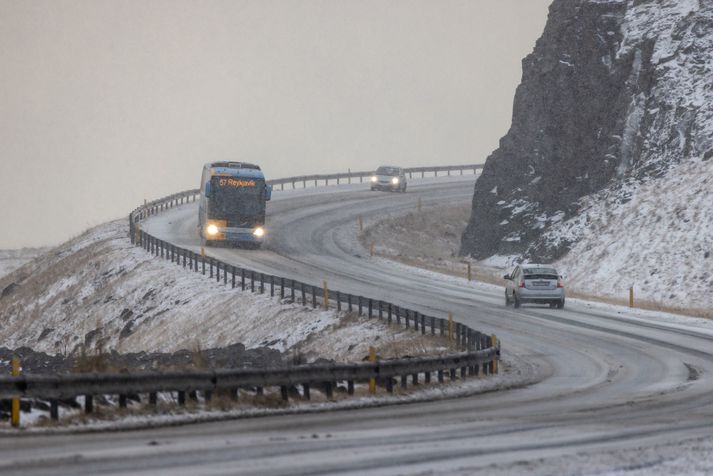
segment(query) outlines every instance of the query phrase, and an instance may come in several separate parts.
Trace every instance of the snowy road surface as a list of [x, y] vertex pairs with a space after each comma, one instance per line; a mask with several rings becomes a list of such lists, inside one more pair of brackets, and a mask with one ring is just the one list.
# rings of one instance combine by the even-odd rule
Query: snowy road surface
[[[713, 328], [703, 321], [683, 318], [668, 320], [653, 313], [571, 301], [565, 311], [527, 305], [519, 309], [505, 308], [502, 289], [389, 263], [381, 258], [370, 258], [355, 240], [359, 215], [369, 222], [414, 208], [419, 196], [425, 206], [431, 203], [465, 203], [472, 198], [473, 177], [411, 182], [407, 194], [374, 193], [359, 185], [276, 193], [268, 211], [269, 238], [263, 251], [210, 248], [207, 253], [233, 263], [317, 283], [326, 278], [331, 288], [388, 300], [443, 317], [450, 311], [459, 320], [502, 339], [505, 361], [527, 360], [536, 383], [520, 388], [451, 400], [329, 413], [247, 419], [141, 431], [95, 435], [33, 436], [0, 439], [0, 472], [4, 474], [269, 474], [427, 474], [612, 473], [663, 474], [713, 468], [705, 459], [710, 440], [681, 444], [681, 452], [673, 453], [680, 441], [709, 436], [713, 431]], [[152, 220], [145, 229], [178, 245], [199, 248], [194, 204], [170, 211]]]

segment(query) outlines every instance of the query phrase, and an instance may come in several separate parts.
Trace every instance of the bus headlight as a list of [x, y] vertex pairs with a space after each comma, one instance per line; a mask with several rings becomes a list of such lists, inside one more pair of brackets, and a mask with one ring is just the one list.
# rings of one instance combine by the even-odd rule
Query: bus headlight
[[214, 224], [209, 224], [206, 228], [206, 230], [207, 234], [213, 236], [217, 234], [218, 234], [219, 231], [218, 227]]
[[395, 185], [399, 184], [399, 179], [398, 177], [394, 177], [393, 179], [392, 177], [391, 183]]
[[370, 179], [371, 182], [377, 182], [378, 179], [377, 176], [372, 176]]
[[261, 227], [257, 227], [253, 232], [254, 235], [259, 238], [264, 236], [265, 232], [263, 228]]

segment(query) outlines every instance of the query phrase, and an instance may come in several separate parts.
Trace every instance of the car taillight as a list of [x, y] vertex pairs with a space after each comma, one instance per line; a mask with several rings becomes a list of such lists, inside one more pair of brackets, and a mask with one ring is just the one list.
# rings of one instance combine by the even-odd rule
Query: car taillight
[[522, 281], [520, 281], [519, 286], [521, 288], [525, 288], [525, 284], [524, 280]]
[[564, 288], [564, 285], [562, 280], [560, 279], [558, 279], [557, 286], [557, 288]]

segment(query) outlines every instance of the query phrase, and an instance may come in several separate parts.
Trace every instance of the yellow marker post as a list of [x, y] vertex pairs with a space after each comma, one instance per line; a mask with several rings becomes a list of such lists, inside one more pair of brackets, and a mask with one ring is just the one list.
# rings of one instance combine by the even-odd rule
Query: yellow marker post
[[[376, 362], [376, 351], [374, 347], [370, 345], [369, 350], [369, 354], [368, 358], [369, 362], [373, 363]], [[376, 393], [376, 379], [374, 378], [370, 378], [369, 381], [369, 393], [373, 395], [374, 394]]]
[[139, 223], [138, 222], [135, 226], [135, 243], [139, 244], [141, 233], [141, 224]]
[[469, 282], [472, 281], [472, 275], [471, 264], [469, 261], [467, 264], [467, 278]]
[[[498, 363], [497, 356], [493, 356], [492, 363], [492, 369], [494, 374], [498, 374]], [[494, 333], [491, 337], [492, 346], [497, 348], [497, 338], [495, 334]]]
[[452, 313], [449, 312], [448, 317], [448, 336], [449, 340], [453, 340], [453, 318]]
[[329, 309], [329, 291], [328, 287], [327, 282], [325, 279], [323, 282], [323, 308], [325, 311]]
[[629, 292], [629, 307], [632, 308], [634, 307], [634, 288], [632, 287], [630, 287]]
[[370, 246], [370, 256], [372, 256], [373, 257], [375, 253], [375, 242], [372, 242]]
[[205, 248], [203, 247], [201, 247], [200, 253], [201, 257], [205, 258]]
[[[11, 404], [11, 423], [13, 427], [18, 428], [20, 425], [20, 399], [12, 399]], [[20, 361], [19, 357], [15, 355], [12, 359], [11, 364], [11, 374], [14, 378], [20, 375]]]
[[358, 223], [359, 231], [362, 232], [363, 230], [363, 219], [360, 215], [358, 218]]

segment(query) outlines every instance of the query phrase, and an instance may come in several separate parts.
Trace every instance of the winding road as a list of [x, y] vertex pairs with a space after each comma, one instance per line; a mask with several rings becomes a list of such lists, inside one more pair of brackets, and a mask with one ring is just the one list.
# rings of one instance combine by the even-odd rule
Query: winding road
[[[609, 452], [671, 444], [684, 439], [711, 435], [713, 427], [713, 330], [693, 322], [646, 319], [645, 313], [569, 300], [565, 310], [526, 305], [519, 309], [505, 308], [502, 289], [471, 284], [453, 277], [414, 271], [370, 256], [355, 240], [358, 216], [369, 222], [413, 209], [419, 196], [424, 204], [462, 204], [472, 199], [473, 176], [410, 182], [407, 194], [371, 193], [366, 184], [276, 192], [268, 210], [268, 241], [261, 251], [210, 248], [208, 253], [227, 262], [319, 284], [326, 278], [331, 288], [392, 301], [443, 318], [449, 312], [472, 327], [498, 335], [502, 342], [504, 362], [532, 383], [515, 388], [463, 398], [356, 410], [246, 419], [136, 431], [64, 436], [36, 435], [0, 439], [0, 474], [149, 474], [160, 475], [237, 474], [502, 474], [527, 472], [531, 461], [553, 461], [550, 471], [568, 473], [566, 459], [576, 454], [605, 455]], [[194, 203], [164, 213], [145, 224], [146, 231], [181, 246], [199, 249]]]

